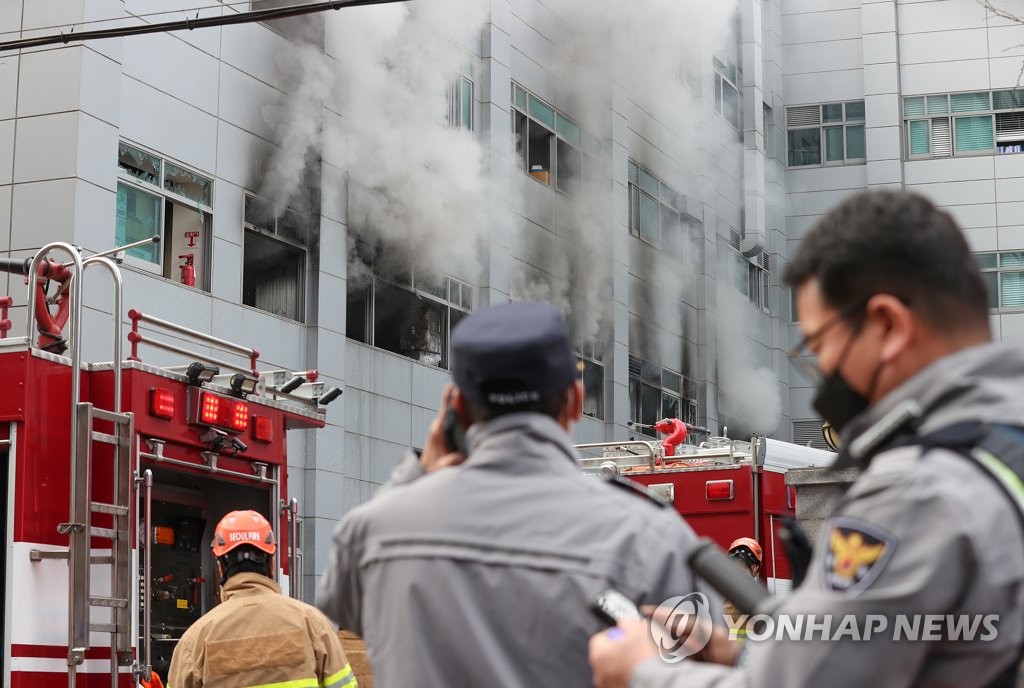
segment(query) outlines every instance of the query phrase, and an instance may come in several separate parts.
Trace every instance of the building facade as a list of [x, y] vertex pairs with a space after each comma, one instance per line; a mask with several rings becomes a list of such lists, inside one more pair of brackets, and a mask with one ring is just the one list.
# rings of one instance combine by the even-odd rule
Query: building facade
[[[789, 292], [778, 283], [786, 258], [817, 216], [856, 189], [901, 185], [927, 194], [961, 221], [993, 287], [993, 319], [1002, 338], [1021, 336], [1024, 292], [1024, 195], [1014, 177], [1023, 174], [1024, 119], [1016, 111], [1024, 29], [968, 0], [743, 0], [739, 3], [655, 2], [628, 8], [582, 0], [422, 0], [414, 5], [365, 7], [299, 19], [75, 43], [0, 54], [0, 252], [19, 258], [56, 239], [96, 252], [158, 234], [161, 244], [130, 250], [123, 261], [127, 306], [259, 349], [268, 368], [318, 371], [346, 394], [328, 408], [328, 428], [289, 439], [289, 479], [304, 516], [306, 598], [324, 564], [332, 525], [386, 479], [404, 449], [422, 441], [448, 380], [450, 330], [473, 309], [511, 299], [547, 298], [564, 309], [574, 333], [588, 394], [578, 442], [624, 439], [644, 431], [632, 425], [674, 416], [735, 437], [758, 431], [801, 442], [821, 440], [807, 385], [789, 366], [785, 353], [796, 337]], [[0, 41], [64, 31], [179, 20], [194, 3], [91, 0], [44, 3], [17, 0], [0, 6]], [[89, 337], [110, 327], [111, 296], [89, 278], [85, 316], [86, 360], [108, 360], [107, 337]], [[15, 335], [25, 319], [22, 277], [0, 275], [0, 290], [15, 296]], [[288, 3], [210, 3], [198, 15], [211, 16]]]

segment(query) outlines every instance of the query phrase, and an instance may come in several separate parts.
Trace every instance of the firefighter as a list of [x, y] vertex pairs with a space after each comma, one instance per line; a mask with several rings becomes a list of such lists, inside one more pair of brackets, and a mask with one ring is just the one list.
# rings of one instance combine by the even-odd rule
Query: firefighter
[[[670, 506], [633, 484], [582, 475], [568, 429], [581, 417], [584, 393], [566, 323], [556, 307], [546, 303], [520, 301], [477, 310], [460, 322], [451, 336], [454, 388], [449, 388], [418, 456], [410, 451], [376, 498], [348, 513], [334, 533], [334, 545], [321, 587], [320, 606], [335, 622], [365, 637], [376, 684], [385, 688], [471, 686], [509, 687], [536, 686], [582, 687], [591, 685], [585, 641], [603, 625], [588, 607], [597, 595], [612, 586], [635, 601], [654, 603], [695, 591], [695, 581], [683, 558], [696, 543], [693, 532]], [[465, 429], [467, 455], [459, 451], [458, 427]]]
[[263, 688], [356, 688], [356, 679], [343, 651], [336, 631], [325, 616], [311, 605], [283, 596], [277, 583], [270, 578], [277, 549], [271, 525], [261, 514], [251, 510], [229, 512], [216, 526], [212, 546], [220, 577], [222, 602], [192, 625], [182, 636], [173, 653], [168, 678], [168, 688], [241, 688], [251, 686]]
[[[763, 558], [763, 552], [761, 546], [755, 539], [748, 537], [743, 537], [735, 540], [731, 543], [728, 552], [729, 557], [756, 579], [758, 575]], [[724, 608], [730, 631], [730, 638], [741, 641], [746, 637], [749, 620], [737, 610], [735, 606], [730, 601], [726, 600]]]
[[731, 543], [728, 551], [729, 557], [733, 559], [750, 573], [752, 577], [757, 578], [763, 558], [763, 552], [761, 546], [755, 539], [748, 537], [743, 537], [735, 540]]
[[[923, 197], [902, 191], [871, 191], [851, 197], [825, 216], [804, 239], [787, 270], [786, 281], [795, 288], [803, 340], [791, 353], [818, 383], [813, 406], [842, 436], [837, 468], [859, 467], [863, 472], [837, 503], [833, 517], [824, 524], [805, 582], [780, 603], [775, 617], [828, 623], [796, 637], [776, 632], [758, 643], [752, 633], [740, 651], [710, 653], [738, 661], [738, 669], [685, 660], [671, 667], [658, 661], [642, 627], [629, 623], [612, 637], [601, 634], [591, 640], [591, 661], [600, 686], [719, 688], [734, 686], [802, 688], [808, 686], [1013, 686], [1024, 639], [1024, 468], [1024, 401], [1024, 352], [1021, 347], [991, 342], [988, 294], [976, 261], [954, 220]], [[930, 632], [922, 631], [929, 619], [943, 622]], [[722, 645], [722, 634], [715, 634], [711, 645]]]

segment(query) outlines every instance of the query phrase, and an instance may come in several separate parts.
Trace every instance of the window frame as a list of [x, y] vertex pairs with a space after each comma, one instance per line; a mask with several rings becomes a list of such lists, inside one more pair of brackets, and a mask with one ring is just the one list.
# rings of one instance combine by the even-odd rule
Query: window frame
[[[381, 276], [374, 266], [372, 260], [368, 263], [363, 260], [369, 271], [364, 287], [361, 291], [364, 295], [364, 308], [363, 319], [366, 335], [365, 340], [352, 337], [346, 325], [346, 338], [416, 363], [440, 370], [450, 370], [451, 356], [452, 311], [460, 313], [460, 318], [473, 312], [478, 288], [464, 280], [444, 274], [436, 276], [444, 283], [445, 297], [441, 297], [431, 289], [418, 285], [414, 268], [410, 269], [408, 282]], [[432, 365], [395, 351], [379, 346], [376, 342], [376, 304], [378, 288], [381, 284], [388, 287], [405, 291], [422, 300], [428, 300], [446, 308], [445, 314], [444, 349], [440, 363], [436, 365]], [[453, 283], [458, 285], [459, 299], [458, 304], [452, 300]], [[346, 291], [347, 300], [353, 292]], [[351, 318], [353, 313], [347, 313], [347, 318]], [[468, 299], [469, 305], [464, 305]]]
[[581, 380], [585, 379], [588, 369], [598, 368], [601, 372], [601, 381], [596, 389], [591, 385], [584, 385], [585, 397], [591, 397], [590, 390], [594, 391], [597, 409], [596, 413], [587, 413], [587, 398], [584, 399], [583, 412], [584, 416], [604, 421], [605, 413], [605, 375], [606, 369], [604, 364], [595, 353], [592, 347], [576, 347], [576, 353], [577, 363], [583, 366], [581, 373]]
[[[1003, 266], [1003, 256], [1013, 254], [1024, 255], [1024, 249], [1018, 250], [978, 252], [974, 255], [986, 284], [990, 303], [989, 308], [990, 313], [1015, 313], [1024, 312], [1024, 301], [1019, 305], [1004, 305], [1003, 282], [1004, 274], [1024, 274], [1024, 258], [1021, 259], [1021, 265]], [[989, 284], [986, 275], [995, 275], [995, 294], [988, 290]], [[995, 256], [995, 264], [991, 266], [982, 265], [982, 257]], [[993, 295], [995, 299], [995, 306], [991, 305]]]
[[[799, 105], [785, 106], [785, 144], [786, 154], [785, 161], [787, 169], [802, 169], [866, 164], [866, 116], [852, 116], [848, 115], [849, 106], [858, 104], [863, 108], [864, 100], [839, 100]], [[791, 132], [802, 131], [818, 131], [818, 162], [794, 165], [791, 161]], [[827, 130], [841, 129], [843, 136], [843, 158], [839, 160], [828, 160]], [[864, 157], [852, 157], [848, 154], [849, 148], [849, 131], [853, 128], [861, 128], [864, 138]], [[816, 123], [798, 124], [790, 122], [791, 111], [810, 107], [817, 108]], [[831, 106], [840, 106], [842, 116], [840, 120], [826, 121], [825, 110]]]
[[[131, 255], [129, 251], [124, 251], [124, 264], [177, 284], [182, 284], [173, 271], [179, 265], [168, 265], [168, 261], [173, 259], [172, 242], [167, 236], [168, 213], [167, 208], [168, 202], [199, 214], [205, 235], [201, 256], [203, 269], [194, 288], [208, 294], [212, 289], [213, 247], [213, 210], [215, 178], [195, 168], [163, 155], [129, 140], [118, 138], [117, 175], [115, 181], [115, 195], [121, 186], [141, 192], [158, 199], [160, 203], [159, 220], [159, 232], [160, 240], [156, 252], [159, 261], [155, 262]], [[206, 182], [209, 204], [181, 194], [167, 187], [166, 169], [169, 164]], [[158, 162], [155, 181], [146, 180], [139, 175], [132, 174], [122, 163], [122, 146], [138, 151]], [[114, 239], [113, 244], [117, 245], [117, 230], [115, 217]]]
[[[448, 85], [446, 94], [448, 103], [447, 122], [449, 127], [461, 129], [471, 132], [475, 131], [476, 118], [475, 113], [475, 82], [469, 75], [461, 74]], [[466, 91], [467, 85], [469, 102], [467, 111], [465, 100], [467, 95]], [[462, 116], [468, 113], [468, 121]]]
[[[679, 258], [684, 257], [686, 248], [695, 246], [703, 234], [703, 221], [686, 210], [686, 195], [680, 192], [630, 157], [627, 161], [627, 192], [628, 210], [627, 227], [630, 235], [657, 249], [662, 250], [668, 255]], [[642, 231], [643, 212], [642, 208], [645, 198], [657, 205], [658, 242], [651, 241]], [[666, 210], [678, 217], [680, 230], [679, 235], [681, 242], [678, 252], [664, 242], [665, 235], [663, 224]], [[657, 196], [644, 187], [641, 175], [649, 176], [658, 189]], [[664, 199], [676, 198], [675, 206]]]
[[[1021, 150], [1000, 150], [999, 133], [999, 115], [1018, 113], [1024, 113], [1024, 92], [1020, 89], [1010, 88], [981, 91], [974, 90], [943, 93], [928, 93], [902, 97], [900, 103], [903, 128], [902, 140], [904, 159], [909, 161], [1013, 154], [1024, 151], [1024, 136], [1020, 136], [1020, 142], [1007, 144], [1019, 146]], [[956, 122], [961, 119], [989, 117], [991, 128], [992, 148], [960, 150], [956, 141]], [[953, 112], [953, 96], [987, 94], [988, 108]], [[949, 133], [949, 154], [936, 155], [934, 151], [933, 133], [935, 120], [944, 120], [948, 123]], [[928, 153], [912, 153], [911, 124], [915, 122], [928, 122], [928, 140]], [[996, 106], [997, 94], [1010, 93], [1013, 100], [1021, 104], [1009, 107]], [[945, 111], [929, 114], [930, 102], [934, 99], [945, 99]], [[908, 114], [907, 107], [908, 101], [921, 100], [923, 111], [919, 114]], [[1019, 90], [1022, 94], [1020, 98], [1016, 95]]]
[[[305, 323], [307, 319], [308, 291], [308, 279], [310, 272], [310, 262], [309, 233], [312, 229], [313, 216], [299, 211], [293, 208], [286, 208], [279, 216], [274, 208], [273, 227], [264, 227], [251, 221], [247, 214], [247, 206], [250, 199], [260, 200], [269, 207], [271, 201], [252, 192], [247, 191], [243, 192], [242, 225], [243, 233], [242, 254], [242, 272], [241, 279], [243, 280], [242, 305], [262, 312], [294, 322]], [[298, 280], [296, 311], [298, 317], [294, 318], [267, 310], [258, 306], [244, 303], [245, 246], [247, 237], [250, 232], [267, 240], [278, 242], [302, 253], [298, 263]], [[301, 242], [280, 232], [280, 222], [285, 212], [292, 212], [307, 218], [306, 229], [306, 242]]]
[[[593, 177], [591, 168], [596, 168], [605, 146], [600, 139], [586, 130], [575, 120], [562, 112], [515, 81], [511, 81], [511, 103], [510, 112], [514, 154], [517, 159], [516, 166], [529, 177], [566, 195], [574, 195], [574, 185]], [[533, 132], [538, 129], [548, 135], [548, 166], [546, 170], [531, 172], [530, 140]], [[566, 174], [566, 179], [562, 179], [560, 160], [562, 156], [559, 152], [560, 147], [569, 149], [577, 154], [579, 165], [575, 175]], [[551, 124], [542, 121], [530, 111], [534, 103], [551, 111]]]
[[[628, 382], [629, 419], [635, 423], [643, 423], [643, 415], [642, 403], [644, 388], [658, 394], [658, 420], [662, 420], [666, 400], [672, 399], [676, 401], [679, 412], [676, 417], [692, 425], [700, 426], [700, 399], [686, 395], [689, 388], [699, 397], [699, 383], [683, 374], [630, 355], [630, 368]], [[660, 375], [657, 383], [644, 377], [644, 369], [650, 370], [659, 369]], [[644, 435], [656, 438], [658, 434], [651, 428], [637, 427], [638, 431]], [[665, 378], [675, 376], [679, 381], [678, 389], [665, 385]], [[686, 444], [695, 444], [695, 436], [688, 435]], [[640, 368], [635, 373], [634, 367]]]
[[[714, 109], [716, 114], [738, 132], [743, 132], [743, 103], [742, 80], [742, 69], [730, 60], [712, 57], [714, 78], [713, 92]], [[736, 93], [736, 120], [735, 124], [727, 117], [725, 106], [725, 84]], [[729, 77], [729, 70], [736, 76]]]

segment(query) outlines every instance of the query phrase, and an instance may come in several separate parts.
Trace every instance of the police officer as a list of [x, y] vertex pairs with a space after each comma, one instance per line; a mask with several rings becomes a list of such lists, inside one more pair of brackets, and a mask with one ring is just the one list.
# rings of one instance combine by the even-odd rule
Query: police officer
[[372, 500], [348, 513], [335, 531], [333, 551], [321, 585], [320, 607], [334, 620], [365, 638], [377, 685], [384, 688], [472, 686], [591, 686], [585, 642], [602, 625], [588, 607], [596, 594], [612, 586], [637, 602], [654, 603], [694, 591], [694, 581], [682, 558], [695, 542], [693, 533], [673, 509], [636, 489], [581, 474], [568, 430], [580, 418], [584, 394], [565, 321], [556, 308], [545, 302], [516, 302], [485, 308], [472, 313], [455, 328], [451, 339], [454, 384], [444, 400], [465, 432], [468, 457], [445, 446], [444, 431], [445, 407], [434, 421], [420, 457], [410, 451], [388, 485]]
[[203, 616], [183, 634], [173, 653], [168, 678], [168, 688], [242, 688], [252, 686], [263, 688], [356, 688], [356, 679], [343, 651], [336, 631], [320, 611], [308, 604], [283, 596], [279, 587], [270, 577], [277, 548], [270, 523], [256, 511], [233, 511], [226, 515], [216, 526], [212, 547], [222, 582], [222, 603]]
[[[824, 527], [804, 584], [784, 601], [777, 612], [792, 619], [832, 618], [831, 633], [775, 634], [760, 642], [747, 639], [736, 669], [687, 661], [670, 668], [654, 659], [643, 628], [633, 627], [591, 640], [591, 660], [600, 686], [689, 686], [779, 686], [959, 686], [1012, 685], [1024, 634], [1024, 538], [1020, 508], [1024, 492], [1009, 468], [1020, 456], [1023, 439], [1005, 444], [1003, 457], [958, 446], [950, 439], [955, 429], [1024, 425], [1024, 353], [1019, 346], [991, 343], [986, 287], [972, 253], [952, 218], [921, 197], [902, 191], [871, 191], [854, 196], [826, 215], [804, 239], [785, 276], [795, 290], [803, 341], [795, 350], [818, 385], [813, 407], [842, 434], [843, 449], [837, 465], [864, 469]], [[917, 631], [894, 632], [901, 615], [904, 624], [918, 623]], [[837, 627], [846, 618], [852, 625], [841, 635]], [[984, 619], [997, 617], [993, 634]], [[714, 656], [735, 658], [738, 653], [721, 651]]]

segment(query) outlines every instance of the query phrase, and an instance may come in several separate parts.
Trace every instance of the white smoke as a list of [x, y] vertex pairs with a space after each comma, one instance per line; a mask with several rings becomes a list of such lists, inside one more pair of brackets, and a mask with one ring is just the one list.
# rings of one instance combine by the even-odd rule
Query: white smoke
[[755, 344], [750, 338], [750, 323], [759, 316], [745, 298], [720, 278], [717, 287], [717, 333], [719, 386], [726, 405], [722, 410], [730, 416], [739, 419], [750, 431], [769, 433], [775, 431], [781, 418], [782, 408], [781, 391], [777, 377], [770, 367], [759, 365], [755, 351]]
[[[516, 164], [494, 164], [490, 140], [447, 125], [446, 89], [475, 57], [490, 4], [474, 0], [418, 0], [414, 4], [352, 8], [326, 15], [329, 53], [334, 72], [326, 74], [319, 59], [300, 54], [296, 62], [305, 70], [295, 98], [273, 113], [282, 126], [282, 147], [267, 169], [268, 186], [286, 190], [300, 178], [301, 161], [319, 135], [318, 97], [341, 115], [324, 133], [324, 147], [343, 151], [347, 173], [349, 234], [384, 247], [376, 268], [399, 271], [413, 267], [474, 279], [482, 268], [481, 239], [509, 247], [512, 257], [508, 287], [511, 298], [544, 298], [565, 310], [580, 343], [603, 340], [611, 321], [612, 276], [628, 258], [615, 255], [615, 232], [623, 231], [624, 214], [612, 211], [624, 187], [609, 183], [628, 154], [688, 197], [704, 200], [708, 162], [702, 158], [704, 128], [700, 113], [708, 107], [710, 79], [704, 79], [703, 103], [696, 100], [679, 78], [681, 64], [709, 73], [711, 57], [723, 40], [736, 3], [693, 0], [646, 0], [637, 4], [612, 0], [550, 0], [528, 20], [553, 39], [544, 63], [560, 109], [607, 145], [595, 176], [579, 183], [574, 194], [553, 193], [555, 226], [540, 228], [506, 210], [522, 203], [515, 195], [533, 181], [513, 169]], [[663, 323], [663, 327], [648, 326], [643, 336], [653, 338], [651, 355], [673, 369], [681, 366], [680, 335], [700, 343], [699, 332], [685, 331], [681, 301], [702, 307], [698, 278], [704, 236], [697, 236], [673, 256], [656, 256], [632, 267], [650, 286], [638, 304], [642, 321]], [[762, 430], [775, 427], [781, 407], [778, 387], [771, 370], [757, 366], [744, 316], [745, 304], [729, 307], [729, 294], [718, 294], [718, 349], [721, 392], [735, 405], [728, 412]], [[682, 371], [702, 378], [701, 370]], [[607, 144], [614, 131], [616, 148]]]
[[327, 132], [328, 137], [338, 137], [347, 155], [350, 230], [370, 241], [380, 241], [396, 264], [475, 278], [479, 271], [478, 240], [489, 234], [488, 180], [483, 170], [484, 151], [471, 132], [448, 126], [446, 91], [473, 53], [462, 46], [479, 44], [479, 31], [486, 17], [487, 6], [474, 0], [431, 0], [406, 6], [351, 8], [330, 19], [329, 31], [337, 38], [332, 54], [337, 60], [339, 109], [343, 117], [340, 130]]
[[292, 203], [300, 189], [300, 185], [308, 179], [304, 175], [311, 154], [316, 152], [321, 141], [324, 95], [329, 93], [334, 80], [330, 64], [317, 47], [309, 45], [296, 45], [294, 49], [279, 55], [277, 61], [286, 83], [292, 84], [288, 94], [280, 104], [264, 106], [261, 113], [265, 121], [275, 133], [278, 145], [265, 168], [259, 195], [269, 200], [278, 214]]

